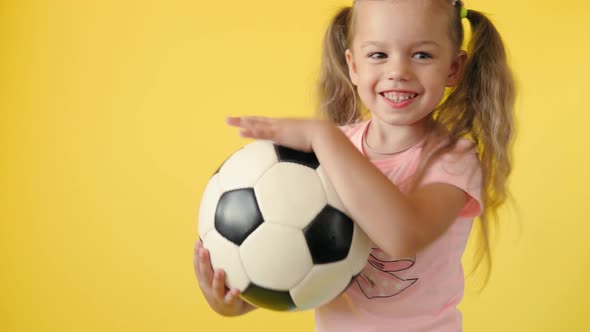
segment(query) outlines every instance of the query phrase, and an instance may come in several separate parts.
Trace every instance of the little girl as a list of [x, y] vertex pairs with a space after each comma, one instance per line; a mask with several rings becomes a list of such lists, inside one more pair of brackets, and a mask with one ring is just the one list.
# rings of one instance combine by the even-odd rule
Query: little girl
[[[322, 110], [329, 120], [301, 119], [277, 119], [254, 117], [227, 118], [228, 125], [238, 126], [243, 137], [271, 140], [279, 144], [306, 151], [314, 151], [351, 216], [375, 244], [366, 267], [346, 291], [330, 303], [316, 309], [316, 331], [462, 331], [462, 316], [457, 307], [464, 293], [464, 276], [461, 260], [471, 229], [473, 219], [477, 216], [483, 234], [478, 262], [489, 262], [488, 228], [491, 217], [507, 196], [506, 181], [511, 169], [509, 150], [513, 128], [514, 83], [500, 36], [489, 20], [479, 12], [465, 9], [461, 1], [441, 0], [355, 0], [352, 6], [339, 10], [326, 32], [319, 90]], [[198, 241], [195, 252], [195, 272], [204, 295], [213, 309], [223, 315], [240, 315], [255, 308], [242, 300], [237, 290], [225, 288], [223, 271], [212, 271], [207, 250]], [[463, 38], [462, 19], [467, 19], [471, 25], [472, 35], [467, 52], [461, 49]], [[364, 117], [363, 110], [368, 110], [370, 117]]]

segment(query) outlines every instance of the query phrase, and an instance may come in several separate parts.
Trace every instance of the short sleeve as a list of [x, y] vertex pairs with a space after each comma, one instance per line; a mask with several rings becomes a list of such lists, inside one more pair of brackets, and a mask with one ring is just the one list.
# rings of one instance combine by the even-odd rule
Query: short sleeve
[[341, 126], [337, 126], [337, 127], [345, 136], [350, 137], [351, 137], [353, 132], [354, 132], [354, 126], [350, 125], [345, 125]]
[[359, 122], [346, 125], [338, 126], [336, 127], [357, 146], [356, 142], [360, 142], [360, 138], [364, 129], [369, 121], [362, 121], [364, 122]]
[[462, 140], [457, 144], [457, 148], [434, 161], [426, 171], [418, 186], [435, 183], [444, 183], [453, 185], [459, 188], [465, 192], [467, 197], [466, 202], [459, 215], [461, 217], [476, 217], [481, 213], [483, 206], [481, 197], [482, 191], [482, 179], [481, 165], [475, 148], [464, 149], [469, 147], [472, 143], [466, 140]]

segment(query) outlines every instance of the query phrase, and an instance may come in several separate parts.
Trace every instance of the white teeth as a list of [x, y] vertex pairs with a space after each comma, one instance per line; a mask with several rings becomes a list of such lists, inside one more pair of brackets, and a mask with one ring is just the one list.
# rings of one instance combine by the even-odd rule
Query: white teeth
[[414, 98], [418, 95], [414, 93], [409, 94], [405, 93], [386, 92], [388, 93], [383, 93], [384, 96], [388, 99], [394, 102], [401, 102], [410, 99]]

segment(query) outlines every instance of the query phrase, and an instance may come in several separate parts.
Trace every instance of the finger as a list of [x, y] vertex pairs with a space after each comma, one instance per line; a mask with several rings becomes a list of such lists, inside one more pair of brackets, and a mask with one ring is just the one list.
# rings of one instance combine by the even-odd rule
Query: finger
[[241, 129], [239, 130], [239, 134], [241, 137], [248, 138], [253, 138], [254, 136], [253, 132], [251, 130], [245, 129]]
[[252, 130], [253, 131], [257, 128], [263, 125], [263, 123], [258, 120], [254, 117], [244, 117], [240, 118], [240, 128]]
[[240, 292], [239, 290], [234, 288], [234, 289], [229, 290], [226, 294], [224, 299], [224, 303], [227, 305], [232, 305], [236, 303], [236, 301], [239, 297]]
[[276, 131], [276, 120], [274, 119], [263, 117], [248, 116], [246, 117], [230, 117], [226, 118], [226, 122], [231, 125], [241, 128], [239, 132], [240, 136], [247, 138], [270, 139], [272, 140]]
[[241, 118], [239, 117], [227, 117], [226, 119], [226, 123], [231, 126], [237, 126], [239, 127], [241, 123]]
[[200, 266], [199, 261], [200, 261], [199, 257], [199, 253], [203, 247], [203, 243], [200, 239], [196, 241], [194, 248], [193, 263], [195, 276], [199, 279], [200, 270]]
[[264, 125], [273, 123], [274, 119], [266, 117], [258, 116], [244, 116], [240, 117], [226, 117], [225, 121], [229, 125], [239, 127], [250, 127], [258, 125]]
[[263, 124], [265, 125], [259, 125], [241, 129], [239, 133], [242, 137], [262, 139], [275, 140], [277, 137], [275, 128], [270, 125]]
[[253, 122], [253, 123], [266, 124], [270, 124], [274, 122], [275, 120], [275, 119], [267, 117], [259, 116], [249, 116], [251, 117], [246, 117], [246, 119]]
[[211, 287], [211, 285], [213, 278], [213, 272], [210, 261], [210, 256], [208, 250], [204, 248], [201, 248], [199, 254], [199, 273], [202, 280], [207, 287]]
[[224, 271], [220, 269], [216, 269], [214, 273], [212, 286], [213, 290], [214, 293], [217, 298], [217, 299], [221, 301], [224, 297], [225, 289], [224, 275]]
[[198, 280], [199, 278], [199, 270], [200, 272], [199, 263], [199, 252], [201, 251], [201, 247], [199, 247], [198, 242], [195, 246], [195, 251], [193, 254], [193, 268], [195, 271], [195, 278], [196, 276]]
[[261, 139], [259, 138], [264, 138], [260, 133], [260, 131], [251, 130], [247, 129], [242, 129], [239, 131], [239, 135], [244, 138], [256, 138]]

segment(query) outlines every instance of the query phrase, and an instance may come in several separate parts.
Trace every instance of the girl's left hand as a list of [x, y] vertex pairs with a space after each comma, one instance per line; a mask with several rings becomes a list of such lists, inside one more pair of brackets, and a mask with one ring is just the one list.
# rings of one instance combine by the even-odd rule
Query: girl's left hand
[[292, 119], [245, 116], [243, 117], [228, 117], [226, 120], [227, 124], [240, 128], [239, 134], [243, 137], [258, 139], [270, 140], [277, 144], [305, 152], [312, 152], [314, 137], [326, 122], [320, 120], [310, 119]]

